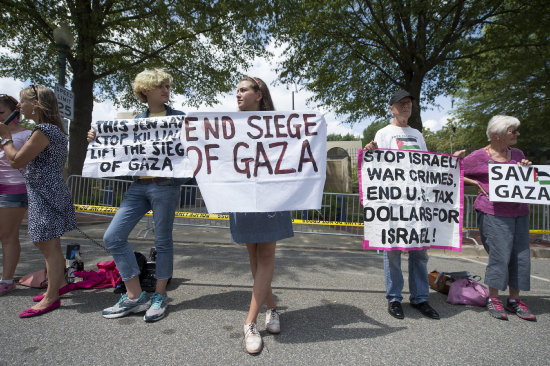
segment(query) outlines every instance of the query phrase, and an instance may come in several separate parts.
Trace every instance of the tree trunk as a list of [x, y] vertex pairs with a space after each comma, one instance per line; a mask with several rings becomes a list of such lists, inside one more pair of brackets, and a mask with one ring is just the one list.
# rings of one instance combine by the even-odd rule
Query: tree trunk
[[93, 87], [94, 83], [93, 72], [93, 68], [91, 63], [84, 62], [75, 67], [73, 70], [74, 77], [71, 83], [71, 87], [74, 94], [74, 119], [71, 123], [69, 134], [69, 152], [68, 175], [80, 175], [86, 155], [87, 146], [86, 135], [91, 126], [93, 106]]
[[418, 72], [412, 73], [412, 77], [410, 81], [406, 86], [406, 90], [413, 95], [412, 108], [412, 112], [408, 122], [409, 126], [418, 129], [421, 133], [423, 129], [422, 122], [420, 104], [420, 98], [423, 79], [423, 74], [421, 77]]
[[[419, 96], [415, 96], [412, 105], [412, 112], [408, 122], [409, 126], [410, 126], [417, 129], [421, 132], [422, 132], [423, 128], [420, 110]], [[414, 96], [414, 93], [410, 93], [413, 94]]]

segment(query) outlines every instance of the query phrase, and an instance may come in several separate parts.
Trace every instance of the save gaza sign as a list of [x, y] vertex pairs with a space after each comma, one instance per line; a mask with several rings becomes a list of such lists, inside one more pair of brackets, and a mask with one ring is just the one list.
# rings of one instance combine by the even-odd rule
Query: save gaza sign
[[515, 164], [502, 164], [494, 163], [489, 165], [489, 197], [490, 201], [501, 202], [515, 202], [539, 204], [550, 204], [550, 166], [544, 165], [519, 166]]

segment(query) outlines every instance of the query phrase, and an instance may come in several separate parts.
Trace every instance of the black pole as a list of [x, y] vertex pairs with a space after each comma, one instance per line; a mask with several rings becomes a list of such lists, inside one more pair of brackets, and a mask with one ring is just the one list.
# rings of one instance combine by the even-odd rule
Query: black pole
[[58, 70], [59, 84], [64, 87], [65, 87], [65, 82], [66, 82], [65, 78], [66, 72], [66, 59], [69, 47], [66, 45], [58, 44], [59, 53], [58, 58]]

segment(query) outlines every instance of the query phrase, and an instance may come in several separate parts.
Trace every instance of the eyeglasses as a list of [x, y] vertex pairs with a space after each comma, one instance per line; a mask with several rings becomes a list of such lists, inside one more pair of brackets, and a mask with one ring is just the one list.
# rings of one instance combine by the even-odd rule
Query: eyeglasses
[[36, 88], [34, 84], [31, 84], [31, 86], [35, 94], [36, 99], [37, 101], [39, 100], [38, 95], [37, 89]]
[[511, 130], [507, 131], [511, 133], [511, 134], [515, 134], [520, 133], [519, 129], [513, 129], [515, 130]]

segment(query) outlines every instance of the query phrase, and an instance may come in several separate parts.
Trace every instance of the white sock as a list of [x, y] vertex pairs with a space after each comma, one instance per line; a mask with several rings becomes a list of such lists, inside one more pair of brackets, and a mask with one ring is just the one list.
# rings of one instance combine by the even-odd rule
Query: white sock
[[0, 280], [0, 283], [5, 283], [10, 284], [14, 283], [14, 279], [10, 279], [12, 280]]

